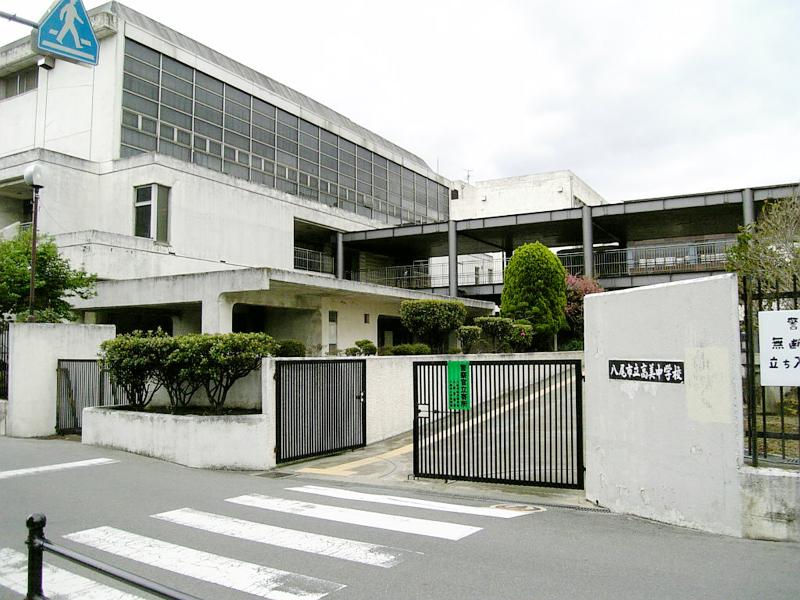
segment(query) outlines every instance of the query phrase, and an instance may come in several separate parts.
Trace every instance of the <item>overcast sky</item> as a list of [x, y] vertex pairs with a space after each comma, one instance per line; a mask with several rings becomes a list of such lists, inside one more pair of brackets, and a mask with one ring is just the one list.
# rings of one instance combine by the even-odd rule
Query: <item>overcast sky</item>
[[[310, 96], [416, 154], [447, 178], [481, 180], [570, 168], [609, 201], [800, 181], [800, 0], [539, 1], [406, 0], [399, 2], [340, 0], [223, 1], [126, 0], [127, 5]], [[0, 9], [39, 21], [51, 0], [0, 0]], [[28, 33], [25, 27], [0, 19], [0, 46]], [[88, 9], [101, 4], [94, 0], [84, 0]]]

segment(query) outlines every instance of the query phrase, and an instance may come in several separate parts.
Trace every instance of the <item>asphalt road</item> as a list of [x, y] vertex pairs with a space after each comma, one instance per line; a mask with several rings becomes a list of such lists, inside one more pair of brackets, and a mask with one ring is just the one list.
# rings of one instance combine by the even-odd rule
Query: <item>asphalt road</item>
[[[386, 599], [621, 599], [632, 598], [783, 599], [800, 597], [800, 545], [743, 540], [706, 534], [612, 514], [553, 507], [508, 518], [508, 512], [481, 514], [473, 508], [508, 503], [500, 493], [490, 498], [482, 489], [472, 498], [431, 493], [429, 489], [411, 484], [383, 487], [294, 476], [276, 479], [248, 473], [195, 470], [152, 459], [61, 440], [19, 440], [0, 437], [0, 553], [0, 598], [21, 598], [9, 588], [21, 575], [13, 557], [25, 552], [25, 518], [34, 511], [47, 514], [49, 540], [206, 599], [313, 598], [365, 600]], [[143, 598], [152, 597], [69, 564], [46, 554], [47, 564]], [[18, 470], [102, 458], [117, 461], [58, 470], [31, 472]], [[115, 598], [113, 591], [85, 589], [59, 598]], [[64, 573], [48, 573], [45, 586], [59, 584], [66, 593]], [[446, 510], [430, 502], [456, 504]]]

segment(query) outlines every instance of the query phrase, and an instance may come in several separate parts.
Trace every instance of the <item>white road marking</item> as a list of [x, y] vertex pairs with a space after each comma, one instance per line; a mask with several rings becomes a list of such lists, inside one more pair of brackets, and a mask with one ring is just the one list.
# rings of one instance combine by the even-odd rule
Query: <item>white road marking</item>
[[78, 468], [116, 463], [120, 461], [104, 458], [64, 463], [28, 468], [5, 471], [0, 472], [0, 479], [6, 479], [14, 477]]
[[187, 508], [152, 515], [154, 518], [211, 532], [265, 544], [307, 552], [384, 568], [389, 568], [401, 562], [409, 551], [368, 543], [273, 526]]
[[392, 496], [364, 493], [348, 490], [318, 486], [287, 487], [288, 490], [344, 499], [384, 504], [466, 514], [500, 518], [514, 518], [528, 513], [493, 507], [482, 507], [445, 503], [398, 496]]
[[[63, 600], [142, 600], [139, 596], [133, 595], [110, 587], [54, 566], [45, 563], [43, 567], [43, 584], [45, 596], [52, 599]], [[10, 589], [21, 597], [27, 593], [27, 555], [9, 548], [0, 548], [0, 586]]]
[[345, 523], [452, 540], [458, 540], [481, 530], [480, 527], [469, 526], [452, 523], [393, 515], [361, 510], [303, 502], [254, 494], [225, 499], [229, 502], [263, 509]]
[[346, 587], [341, 584], [229, 558], [147, 537], [110, 527], [100, 527], [66, 535], [66, 539], [155, 567], [273, 600], [317, 600], [332, 592]]

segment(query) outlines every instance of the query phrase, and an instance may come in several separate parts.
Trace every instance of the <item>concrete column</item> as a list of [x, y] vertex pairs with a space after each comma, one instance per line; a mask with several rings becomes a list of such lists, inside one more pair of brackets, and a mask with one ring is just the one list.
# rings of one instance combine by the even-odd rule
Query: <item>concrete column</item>
[[453, 219], [448, 222], [448, 259], [449, 289], [448, 294], [452, 297], [458, 297], [458, 259], [457, 238], [456, 223]]
[[742, 191], [743, 215], [744, 225], [747, 226], [755, 221], [753, 194], [753, 190], [751, 188], [747, 188]]
[[335, 236], [336, 238], [336, 250], [335, 275], [337, 279], [344, 279], [345, 272], [344, 271], [344, 257], [343, 234], [342, 232], [336, 232]]
[[590, 278], [594, 278], [593, 251], [593, 233], [592, 226], [591, 207], [584, 204], [582, 208], [582, 234], [583, 246], [584, 268], [584, 276]]
[[201, 329], [202, 333], [232, 333], [232, 314], [233, 302], [227, 298], [225, 294], [220, 294], [213, 296], [209, 296], [203, 299], [202, 303], [201, 324]]

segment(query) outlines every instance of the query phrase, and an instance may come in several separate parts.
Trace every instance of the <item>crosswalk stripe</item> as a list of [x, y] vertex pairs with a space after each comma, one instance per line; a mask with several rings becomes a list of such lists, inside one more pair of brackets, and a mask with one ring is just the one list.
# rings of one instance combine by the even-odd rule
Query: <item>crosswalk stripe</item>
[[64, 470], [90, 466], [110, 464], [119, 462], [115, 460], [104, 458], [86, 460], [35, 467], [5, 471], [0, 472], [0, 479], [6, 479], [19, 476]]
[[317, 600], [346, 586], [341, 584], [233, 559], [143, 536], [111, 527], [100, 527], [65, 535], [66, 539], [152, 566], [272, 600]]
[[251, 507], [345, 523], [452, 540], [458, 540], [481, 530], [482, 528], [445, 522], [386, 514], [369, 511], [301, 502], [256, 494], [226, 499], [226, 501]]
[[154, 518], [211, 532], [256, 542], [385, 568], [389, 568], [401, 562], [409, 551], [363, 542], [283, 528], [201, 511], [188, 508], [151, 515]]
[[[45, 597], [61, 600], [142, 600], [139, 596], [127, 593], [93, 581], [84, 577], [45, 563], [42, 574]], [[27, 593], [27, 556], [10, 548], [0, 548], [0, 586], [10, 589], [21, 597]]]
[[348, 490], [318, 486], [287, 487], [288, 490], [343, 499], [417, 508], [440, 511], [500, 518], [513, 518], [536, 511], [525, 512], [493, 507], [482, 507], [445, 503], [398, 496], [391, 496], [365, 493]]

